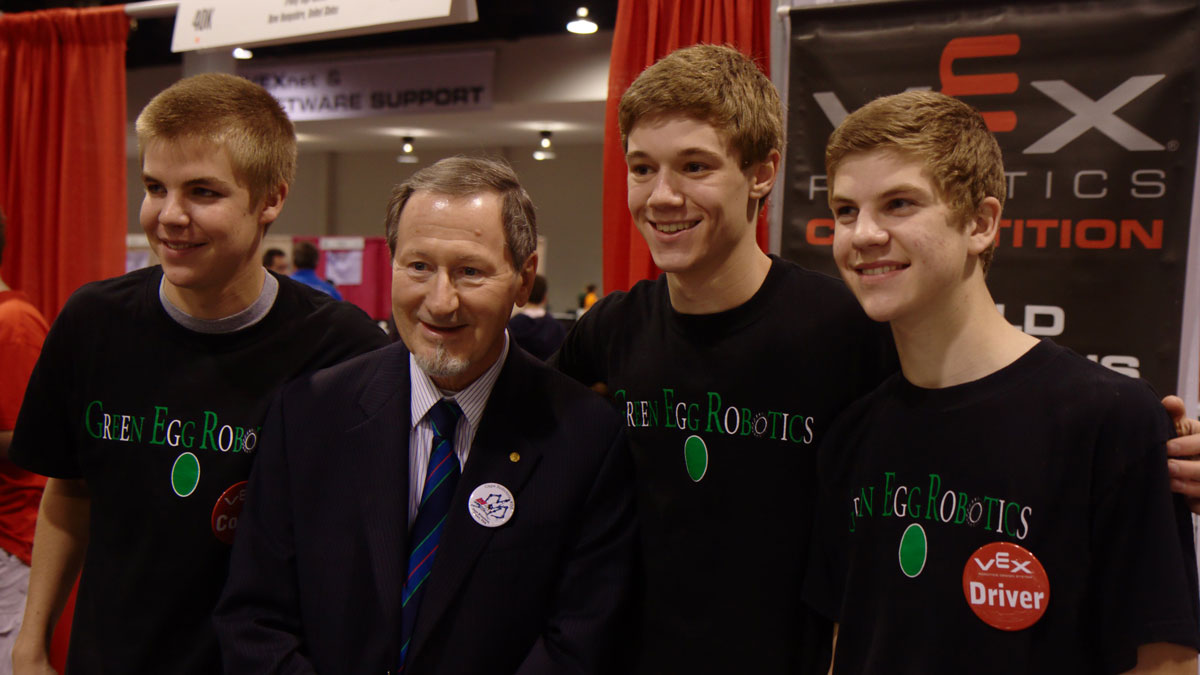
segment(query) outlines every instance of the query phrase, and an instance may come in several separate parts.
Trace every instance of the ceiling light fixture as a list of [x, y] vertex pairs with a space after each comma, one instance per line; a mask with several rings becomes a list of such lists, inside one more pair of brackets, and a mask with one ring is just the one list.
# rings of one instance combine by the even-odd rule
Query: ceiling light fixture
[[245, 49], [240, 47], [236, 47], [232, 52], [233, 58], [240, 60], [247, 60], [253, 58], [253, 54], [251, 50]]
[[589, 13], [587, 7], [579, 7], [576, 11], [576, 19], [571, 21], [567, 25], [567, 30], [572, 33], [579, 34], [591, 34], [596, 32], [598, 28], [597, 24], [587, 18]]
[[540, 134], [539, 148], [532, 153], [533, 158], [539, 161], [555, 159], [556, 155], [553, 149], [551, 140], [552, 132], [548, 130], [542, 130]]
[[398, 155], [396, 161], [403, 164], [413, 164], [419, 161], [417, 156], [414, 152], [414, 138], [411, 136], [403, 136], [402, 153]]

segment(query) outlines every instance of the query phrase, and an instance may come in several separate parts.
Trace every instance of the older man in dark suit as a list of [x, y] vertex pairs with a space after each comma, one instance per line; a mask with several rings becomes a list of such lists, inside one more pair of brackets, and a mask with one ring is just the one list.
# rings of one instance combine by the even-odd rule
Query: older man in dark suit
[[619, 416], [602, 400], [511, 344], [504, 329], [512, 307], [527, 300], [536, 270], [536, 232], [532, 205], [509, 167], [487, 160], [451, 158], [419, 172], [393, 192], [386, 231], [393, 256], [393, 307], [402, 342], [287, 386], [271, 408], [234, 547], [230, 578], [215, 616], [227, 673], [448, 673], [467, 675], [620, 672], [634, 536], [630, 460]]

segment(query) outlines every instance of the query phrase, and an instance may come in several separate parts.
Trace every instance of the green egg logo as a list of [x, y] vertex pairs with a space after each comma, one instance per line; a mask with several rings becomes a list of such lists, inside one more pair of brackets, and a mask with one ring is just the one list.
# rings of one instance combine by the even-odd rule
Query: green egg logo
[[684, 448], [686, 468], [691, 479], [695, 482], [699, 482], [706, 474], [708, 461], [708, 453], [706, 445], [703, 440], [698, 436], [693, 435], [686, 439]]
[[200, 466], [197, 458], [193, 453], [185, 452], [176, 459], [171, 472], [171, 481], [174, 492], [181, 497], [186, 497], [193, 493], [198, 485], [200, 473]]
[[926, 535], [921, 525], [914, 523], [908, 526], [902, 536], [899, 549], [899, 561], [901, 569], [905, 575], [911, 578], [917, 577], [923, 570], [927, 556], [927, 542]]

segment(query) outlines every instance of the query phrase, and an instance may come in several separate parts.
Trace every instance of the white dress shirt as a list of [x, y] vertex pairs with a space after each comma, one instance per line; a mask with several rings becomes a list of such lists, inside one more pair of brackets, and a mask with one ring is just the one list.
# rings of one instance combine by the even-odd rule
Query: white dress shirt
[[443, 392], [418, 366], [410, 352], [410, 415], [411, 425], [409, 437], [409, 491], [408, 524], [410, 528], [416, 519], [432, 449], [433, 429], [427, 413], [441, 398], [448, 398], [456, 402], [462, 412], [456, 426], [454, 448], [461, 469], [465, 464], [488, 399], [509, 351], [509, 337], [505, 330], [502, 352], [495, 363], [477, 379], [459, 392]]

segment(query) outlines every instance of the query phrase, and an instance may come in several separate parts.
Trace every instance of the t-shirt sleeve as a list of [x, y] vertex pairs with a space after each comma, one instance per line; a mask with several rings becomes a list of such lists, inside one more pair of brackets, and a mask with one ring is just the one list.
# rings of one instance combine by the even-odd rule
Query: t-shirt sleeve
[[611, 294], [595, 305], [574, 324], [557, 352], [547, 361], [548, 365], [561, 371], [587, 386], [606, 381], [602, 343], [607, 322], [617, 294]]
[[1099, 432], [1091, 535], [1095, 565], [1089, 594], [1097, 611], [1102, 658], [1108, 672], [1123, 672], [1135, 666], [1137, 646], [1161, 641], [1198, 648], [1196, 564], [1190, 514], [1182, 498], [1170, 492], [1166, 464], [1165, 442], [1172, 434], [1171, 422], [1155, 397], [1144, 384], [1132, 380], [1118, 394], [1106, 412]]
[[76, 424], [83, 424], [87, 433], [102, 434], [104, 429], [102, 416], [89, 417], [90, 406], [85, 409], [83, 420], [71, 419], [71, 383], [78, 381], [75, 372], [77, 355], [88, 352], [90, 348], [86, 345], [73, 344], [79, 301], [69, 301], [51, 327], [29, 379], [14, 431], [10, 457], [13, 462], [30, 471], [55, 478], [78, 478], [82, 476], [76, 440]]
[[328, 302], [323, 309], [329, 314], [317, 317], [317, 323], [324, 332], [324, 348], [320, 351], [319, 362], [304, 371], [309, 372], [334, 365], [355, 356], [387, 346], [390, 342], [386, 333], [363, 311], [353, 304]]

